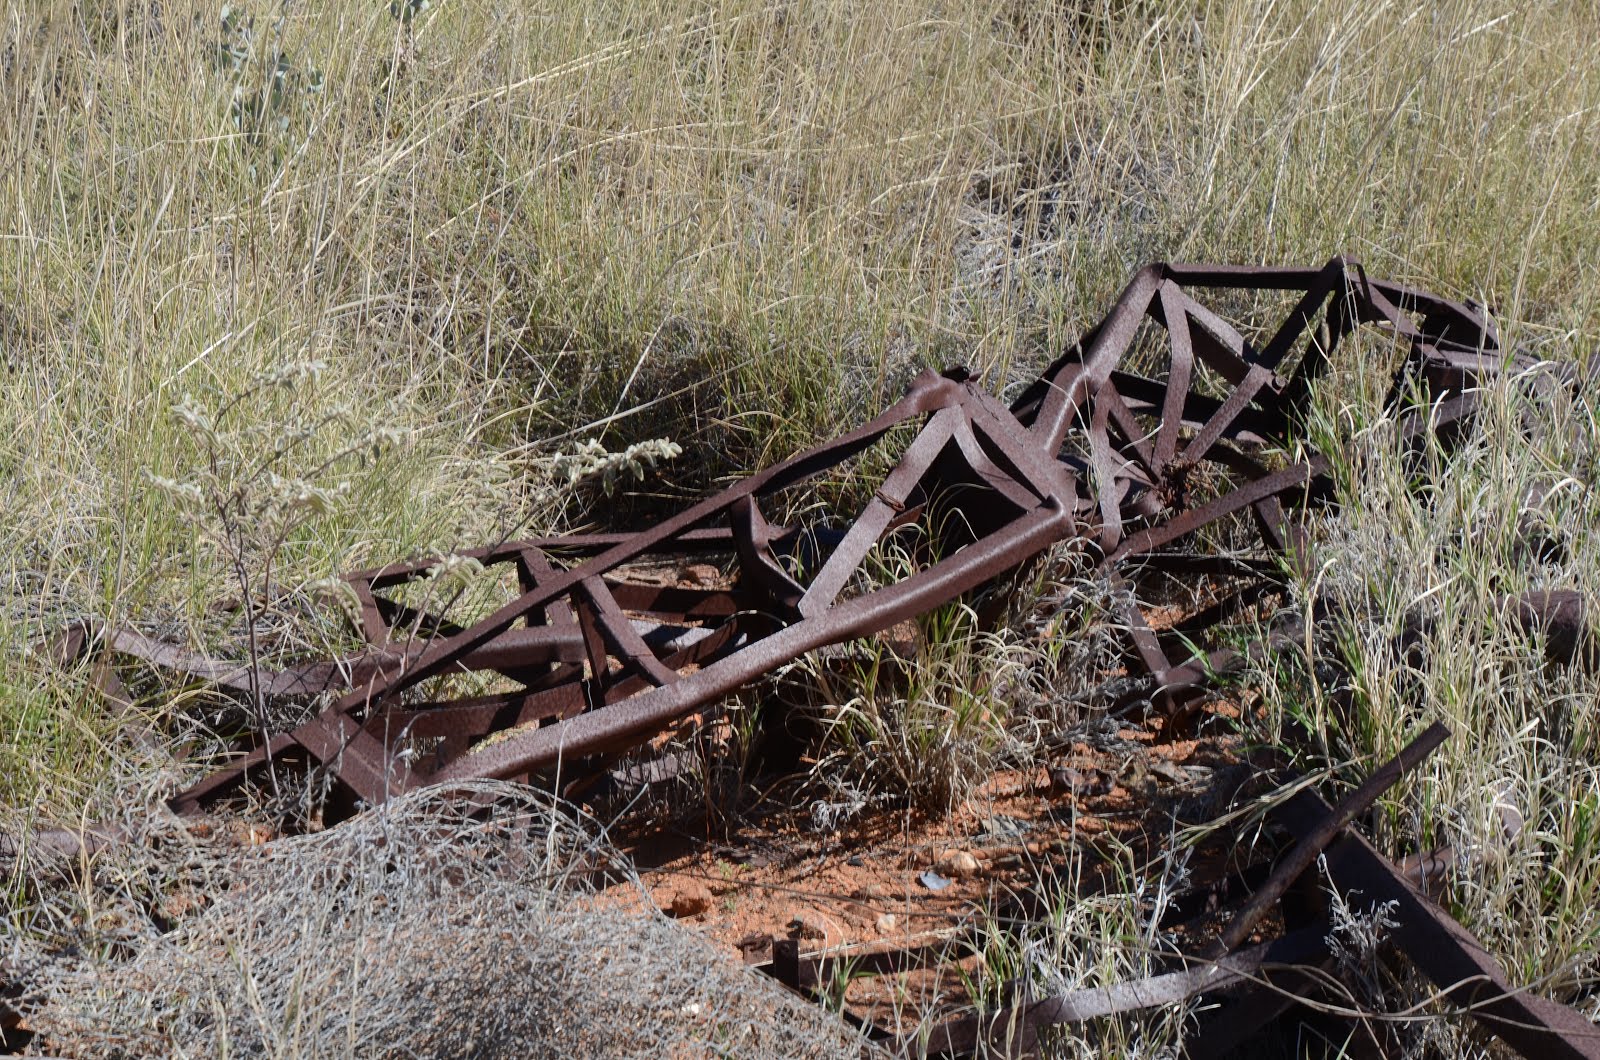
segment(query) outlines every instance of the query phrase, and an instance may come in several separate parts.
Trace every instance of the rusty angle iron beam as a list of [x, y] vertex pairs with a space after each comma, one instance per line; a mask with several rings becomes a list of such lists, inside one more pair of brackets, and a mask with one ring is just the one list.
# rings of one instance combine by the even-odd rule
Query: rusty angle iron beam
[[[1464, 927], [1419, 890], [1398, 868], [1352, 830], [1327, 850], [1326, 863], [1331, 884], [1349, 899], [1358, 893], [1364, 904], [1395, 902], [1393, 940], [1410, 962], [1442, 991], [1443, 996], [1528, 1060], [1563, 1057], [1600, 1060], [1600, 1028], [1578, 1011], [1539, 995], [1529, 986], [1515, 984], [1482, 944]], [[1330, 808], [1315, 793], [1305, 789], [1272, 812], [1278, 821], [1299, 837], [1310, 834], [1330, 815]]]
[[[1330, 960], [1331, 910], [1326, 899], [1308, 922], [1290, 923], [1279, 937], [1246, 946], [1249, 931], [1237, 925], [1257, 923], [1255, 916], [1322, 858], [1332, 886], [1349, 901], [1396, 904], [1392, 942], [1456, 1004], [1525, 1057], [1600, 1057], [1600, 1030], [1578, 1011], [1515, 985], [1475, 938], [1423, 893], [1438, 856], [1408, 858], [1402, 868], [1378, 854], [1350, 824], [1405, 773], [1417, 767], [1449, 734], [1435, 723], [1334, 807], [1306, 788], [1270, 811], [1296, 842], [1233, 920], [1217, 945], [1184, 960], [1185, 968], [1027, 1001], [984, 1014], [957, 1017], [897, 1039], [872, 1025], [864, 1028], [903, 1056], [1035, 1056], [1045, 1030], [1059, 1025], [1124, 1015], [1242, 989], [1220, 1018], [1202, 1024], [1186, 1046], [1195, 1055], [1218, 1056], [1229, 1053], [1314, 986]], [[776, 949], [770, 973], [804, 995], [813, 996], [838, 961], [801, 955], [792, 941], [781, 955]], [[884, 967], [898, 967], [896, 960], [884, 959]]]
[[1191, 967], [1150, 977], [1033, 1000], [988, 1014], [955, 1018], [903, 1043], [900, 1052], [911, 1055], [923, 1050], [932, 1055], [998, 1054], [1008, 1056], [1032, 1055], [1041, 1033], [1049, 1027], [1178, 1003], [1262, 976], [1269, 967], [1307, 964], [1326, 957], [1326, 922], [1320, 919], [1315, 927], [1292, 930], [1278, 939], [1244, 948], [1260, 919], [1311, 866], [1334, 839], [1375, 800], [1440, 746], [1450, 733], [1443, 724], [1434, 723], [1340, 802], [1339, 806], [1303, 823], [1296, 843], [1231, 920], [1219, 938], [1195, 958]]
[[1301, 836], [1294, 849], [1261, 885], [1242, 909], [1236, 913], [1220, 936], [1207, 951], [1207, 957], [1218, 958], [1234, 950], [1247, 940], [1262, 918], [1287, 890], [1314, 862], [1332, 840], [1406, 773], [1412, 771], [1449, 737], [1449, 729], [1441, 723], [1435, 722], [1340, 802], [1338, 806], [1312, 829]]
[[[1316, 973], [1332, 963], [1329, 912], [1325, 906], [1318, 914], [1288, 926], [1281, 936], [1213, 958], [1184, 957], [1187, 967], [1038, 1000], [1041, 1010], [1031, 1016], [1016, 1005], [984, 1017], [960, 1016], [901, 1037], [881, 1026], [843, 1011], [848, 1021], [875, 1041], [910, 1056], [1031, 1055], [1045, 1024], [1055, 1025], [1121, 1015], [1205, 997], [1209, 1002], [1233, 990], [1245, 994], [1199, 1027], [1185, 1044], [1186, 1056], [1224, 1056], [1245, 1042], [1317, 984]], [[922, 968], [947, 958], [952, 951], [965, 955], [982, 950], [974, 931], [948, 939], [944, 944], [881, 949], [839, 957], [824, 952], [803, 954], [796, 939], [774, 939], [771, 961], [755, 966], [807, 1000], [819, 1000], [824, 986], [841, 974], [872, 975]], [[1454, 861], [1454, 853], [1447, 849], [1408, 857], [1395, 866], [1401, 877], [1424, 893], [1439, 886]], [[1026, 986], [1019, 980], [1003, 986], [1002, 995], [1014, 995]], [[1162, 927], [1172, 927], [1196, 918], [1189, 916]]]

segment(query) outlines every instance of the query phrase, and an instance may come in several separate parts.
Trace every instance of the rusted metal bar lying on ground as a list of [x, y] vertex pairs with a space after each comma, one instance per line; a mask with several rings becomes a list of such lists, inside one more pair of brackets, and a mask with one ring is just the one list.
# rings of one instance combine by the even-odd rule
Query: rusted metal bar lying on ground
[[[1551, 1057], [1600, 1059], [1600, 1028], [1572, 1008], [1558, 1004], [1513, 981], [1470, 932], [1424, 895], [1361, 836], [1348, 830], [1327, 852], [1326, 863], [1330, 884], [1349, 899], [1359, 894], [1362, 906], [1395, 902], [1393, 940], [1414, 966], [1439, 987], [1445, 997], [1524, 1057], [1535, 1060]], [[1320, 826], [1332, 811], [1316, 794], [1306, 789], [1276, 809], [1273, 814], [1295, 835], [1305, 836]]]
[[926, 1038], [902, 1043], [902, 1054], [961, 1055], [981, 1052], [1012, 1056], [1032, 1055], [1045, 1028], [1178, 1003], [1261, 976], [1265, 967], [1307, 964], [1327, 958], [1327, 917], [1268, 942], [1243, 949], [1264, 914], [1311, 867], [1326, 847], [1361, 813], [1405, 773], [1415, 768], [1448, 737], [1448, 729], [1435, 723], [1331, 810], [1299, 831], [1298, 840], [1232, 919], [1219, 938], [1195, 959], [1194, 966], [1141, 980], [1079, 990], [1070, 994], [1033, 1000], [986, 1015], [962, 1017], [934, 1027]]
[[[1188, 1043], [1188, 1056], [1223, 1056], [1250, 1039], [1269, 1021], [1328, 981], [1334, 916], [1315, 864], [1325, 864], [1328, 884], [1351, 905], [1363, 908], [1394, 901], [1392, 942], [1456, 1004], [1525, 1057], [1600, 1057], [1600, 1030], [1577, 1011], [1511, 985], [1504, 971], [1471, 935], [1424, 894], [1442, 860], [1435, 856], [1407, 858], [1402, 866], [1388, 861], [1350, 827], [1353, 819], [1443, 742], [1449, 731], [1435, 723], [1333, 809], [1309, 789], [1301, 789], [1270, 811], [1296, 841], [1213, 946], [1197, 956], [1182, 958], [1183, 967], [1143, 978], [1028, 1001], [981, 1015], [957, 1017], [899, 1040], [875, 1027], [866, 1028], [901, 1056], [1032, 1056], [1048, 1028], [1226, 995], [1219, 1011], [1202, 1020]], [[802, 994], [814, 997], [843, 963], [832, 958], [803, 955], [793, 940], [779, 940], [768, 972]], [[1322, 898], [1315, 912], [1286, 917], [1279, 937], [1245, 946], [1260, 915], [1292, 885]], [[940, 955], [890, 951], [850, 961], [850, 969], [901, 970]]]
[[[1196, 962], [1183, 969], [1076, 991], [980, 1017], [958, 1017], [935, 1025], [926, 1032], [901, 1037], [846, 1012], [842, 1014], [871, 1038], [902, 1056], [1032, 1056], [1040, 1046], [1040, 1036], [1047, 1028], [1182, 1004], [1239, 988], [1258, 987], [1249, 1000], [1265, 998], [1270, 1004], [1257, 1006], [1246, 1016], [1237, 1002], [1228, 1009], [1229, 1025], [1221, 1031], [1210, 1024], [1188, 1041], [1186, 1056], [1221, 1055], [1247, 1041], [1282, 1010], [1292, 1006], [1311, 984], [1305, 974], [1332, 962], [1327, 940], [1332, 926], [1325, 920], [1311, 920], [1267, 941], [1241, 948], [1213, 960], [1190, 959]], [[809, 1000], [817, 1000], [843, 972], [855, 977], [922, 967], [951, 957], [950, 951], [924, 953], [890, 950], [844, 958], [802, 953], [796, 939], [774, 939], [772, 962], [758, 967]]]
[[[1299, 515], [1327, 497], [1326, 463], [1318, 455], [1286, 460], [1280, 447], [1339, 343], [1359, 326], [1370, 325], [1406, 349], [1395, 387], [1414, 377], [1465, 417], [1475, 399], [1463, 388], [1510, 362], [1483, 310], [1368, 277], [1355, 263], [1336, 258], [1320, 269], [1151, 265], [1138, 272], [1108, 316], [1006, 408], [958, 371], [918, 376], [905, 398], [866, 425], [761, 472], [643, 532], [535, 538], [457, 554], [515, 582], [516, 591], [486, 615], [456, 624], [414, 594], [440, 560], [396, 564], [350, 576], [368, 649], [352, 657], [255, 675], [122, 630], [80, 635], [78, 650], [123, 655], [234, 690], [286, 696], [337, 688], [337, 702], [290, 732], [275, 734], [172, 800], [184, 812], [221, 799], [270, 759], [328, 769], [346, 796], [343, 812], [430, 782], [476, 777], [526, 778], [627, 751], [681, 719], [815, 648], [877, 633], [993, 581], [1059, 542], [1074, 544], [1119, 579], [1192, 569], [1198, 560], [1185, 541], [1221, 521], [1247, 543], [1226, 560], [1247, 583], [1218, 601], [1217, 615], [1250, 602], [1280, 584], [1279, 565], [1300, 555]], [[762, 505], [912, 430], [896, 464], [855, 519], [792, 527], [771, 525]], [[1179, 715], [1205, 694], [1209, 675], [1229, 653], [1190, 653], [1179, 638], [1155, 633], [1135, 603], [1126, 611], [1135, 667], [1149, 676], [1154, 709]], [[1296, 303], [1259, 346], [1197, 296], [1207, 289], [1286, 292]], [[717, 585], [646, 585], [633, 576], [639, 565], [666, 559], [713, 564]], [[867, 567], [889, 539], [907, 542], [914, 568], [901, 575]]]
[[1205, 955], [1214, 959], [1233, 951], [1248, 939], [1265, 913], [1310, 866], [1328, 844], [1360, 814], [1365, 812], [1380, 795], [1394, 785], [1403, 774], [1414, 769], [1449, 736], [1448, 728], [1439, 723], [1435, 723], [1349, 795], [1314, 829], [1301, 837], [1294, 850], [1259, 887]]
[[1529, 592], [1502, 600], [1500, 605], [1510, 619], [1524, 632], [1538, 632], [1544, 636], [1546, 656], [1552, 661], [1579, 664], [1592, 668], [1600, 664], [1600, 640], [1590, 619], [1589, 608], [1581, 594], [1572, 589]]

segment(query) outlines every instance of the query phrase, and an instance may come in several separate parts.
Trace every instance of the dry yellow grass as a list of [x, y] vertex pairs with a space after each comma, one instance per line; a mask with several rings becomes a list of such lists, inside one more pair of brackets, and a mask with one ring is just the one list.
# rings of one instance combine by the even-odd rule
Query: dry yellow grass
[[[149, 476], [186, 480], [205, 450], [168, 412], [186, 393], [208, 410], [284, 363], [325, 362], [319, 383], [236, 410], [237, 426], [272, 441], [292, 417], [326, 422], [295, 451], [296, 474], [378, 425], [403, 430], [406, 443], [363, 467], [337, 467], [351, 494], [298, 526], [283, 546], [276, 578], [289, 590], [358, 563], [555, 521], [540, 462], [582, 436], [622, 445], [667, 434], [688, 450], [669, 478], [683, 490], [772, 458], [889, 402], [912, 367], [966, 361], [1001, 388], [1025, 377], [1097, 313], [1138, 263], [1154, 258], [1311, 263], [1347, 251], [1380, 273], [1489, 301], [1518, 338], [1584, 361], [1600, 328], [1600, 81], [1593, 68], [1600, 18], [1591, 4], [1446, 1], [887, 0], [874, 4], [686, 0], [391, 4], [370, 0], [220, 6], [176, 0], [12, 0], [0, 21], [0, 684], [0, 799], [68, 816], [100, 801], [125, 752], [84, 687], [28, 661], [22, 648], [62, 619], [90, 613], [214, 639], [225, 632], [205, 608], [228, 589], [228, 563]], [[1435, 767], [1423, 828], [1479, 818], [1493, 776], [1519, 776], [1531, 829], [1462, 909], [1527, 976], [1588, 983], [1600, 884], [1570, 808], [1600, 805], [1588, 743], [1539, 735], [1496, 704], [1532, 704], [1549, 675], [1468, 665], [1466, 649], [1505, 634], [1473, 627], [1427, 678], [1428, 701], [1478, 738], [1456, 742]], [[1588, 442], [1545, 448], [1505, 436], [1473, 454], [1456, 518], [1406, 499], [1405, 482], [1358, 465], [1381, 497], [1341, 532], [1345, 571], [1393, 564], [1389, 618], [1421, 596], [1466, 615], [1491, 580], [1525, 584], [1507, 552], [1480, 552], [1467, 572], [1436, 556], [1446, 527], [1477, 534], [1469, 501], [1499, 520], [1526, 476], [1572, 477], [1546, 512], [1578, 537], [1598, 528]], [[1401, 727], [1393, 720], [1329, 738], [1334, 758], [1391, 749]], [[1374, 415], [1331, 396], [1320, 432], [1347, 440]], [[1560, 870], [1561, 886], [1537, 902], [1508, 896], [1540, 866]], [[1592, 550], [1579, 550], [1568, 575], [1593, 590]], [[1592, 442], [1592, 408], [1554, 412]]]

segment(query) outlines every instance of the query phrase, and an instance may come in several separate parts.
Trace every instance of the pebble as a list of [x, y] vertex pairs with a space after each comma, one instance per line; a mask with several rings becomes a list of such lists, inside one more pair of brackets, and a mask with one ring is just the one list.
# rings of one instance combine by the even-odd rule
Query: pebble
[[885, 913], [877, 917], [876, 924], [877, 930], [880, 935], [890, 935], [894, 933], [898, 925], [897, 917], [891, 913]]
[[681, 887], [671, 895], [666, 911], [670, 916], [679, 919], [700, 915], [704, 913], [710, 908], [713, 896], [705, 886], [697, 884], [689, 884]]
[[958, 879], [976, 876], [980, 870], [980, 864], [972, 854], [964, 850], [950, 849], [941, 853], [935, 865], [936, 869], [945, 876]]
[[1069, 766], [1067, 767], [1050, 767], [1049, 774], [1053, 787], [1078, 797], [1096, 797], [1109, 793], [1113, 787], [1112, 777], [1103, 770], [1095, 769], [1082, 770]]
[[1172, 763], [1162, 759], [1154, 759], [1148, 763], [1148, 772], [1170, 783], [1182, 785], [1191, 779], [1184, 769]]

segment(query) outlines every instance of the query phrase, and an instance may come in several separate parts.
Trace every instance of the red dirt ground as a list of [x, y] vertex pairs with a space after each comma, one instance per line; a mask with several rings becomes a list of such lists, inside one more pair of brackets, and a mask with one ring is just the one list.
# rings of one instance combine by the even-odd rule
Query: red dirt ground
[[[896, 811], [866, 812], [834, 832], [817, 832], [808, 812], [783, 806], [795, 800], [772, 799], [773, 812], [749, 814], [718, 837], [681, 826], [677, 831], [619, 821], [612, 838], [637, 866], [645, 894], [630, 883], [615, 885], [598, 897], [602, 904], [641, 909], [647, 901], [714, 940], [733, 958], [757, 965], [771, 960], [773, 938], [797, 938], [802, 955], [858, 959], [882, 951], [947, 943], [974, 921], [1054, 891], [1074, 872], [1078, 888], [1089, 887], [1108, 845], [1123, 844], [1151, 852], [1169, 833], [1172, 809], [1189, 822], [1208, 820], [1224, 807], [1250, 769], [1239, 766], [1237, 738], [1226, 735], [1163, 743], [1156, 727], [1122, 729], [1114, 750], [1075, 744], [1038, 769], [997, 772], [964, 806], [937, 818]], [[977, 970], [981, 955], [956, 953], [935, 967], [852, 979], [843, 997], [856, 1016], [884, 1020], [898, 1003], [917, 1012], [957, 1007], [968, 999], [965, 976]]]

